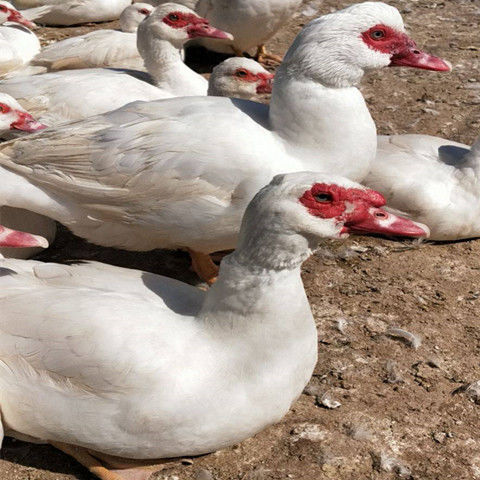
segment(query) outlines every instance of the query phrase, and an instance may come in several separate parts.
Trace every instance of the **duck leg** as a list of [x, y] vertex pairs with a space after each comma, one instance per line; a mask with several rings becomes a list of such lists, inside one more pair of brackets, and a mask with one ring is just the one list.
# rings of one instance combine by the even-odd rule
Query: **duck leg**
[[142, 461], [138, 461], [130, 459], [124, 459], [91, 451], [82, 447], [55, 442], [51, 442], [51, 445], [72, 457], [89, 470], [94, 475], [103, 480], [147, 480], [155, 473], [163, 469], [165, 463], [171, 463], [171, 460]]
[[275, 63], [281, 63], [283, 59], [283, 57], [281, 56], [272, 54], [267, 52], [267, 50], [264, 44], [258, 45], [257, 52], [255, 56], [255, 57], [258, 62], [262, 64], [268, 64], [268, 60]]
[[195, 272], [199, 277], [210, 285], [212, 285], [216, 281], [218, 274], [219, 268], [213, 261], [210, 255], [199, 252], [194, 251], [190, 249], [187, 249], [191, 257], [192, 263], [192, 267]]

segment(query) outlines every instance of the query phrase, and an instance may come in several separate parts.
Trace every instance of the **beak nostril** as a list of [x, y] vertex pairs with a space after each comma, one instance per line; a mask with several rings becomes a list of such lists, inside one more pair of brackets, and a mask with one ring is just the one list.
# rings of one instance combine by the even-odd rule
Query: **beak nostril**
[[380, 218], [385, 218], [387, 217], [386, 213], [382, 212], [377, 212], [376, 214], [375, 212], [375, 217]]
[[421, 52], [418, 50], [413, 50], [413, 53], [417, 55], [419, 55]]

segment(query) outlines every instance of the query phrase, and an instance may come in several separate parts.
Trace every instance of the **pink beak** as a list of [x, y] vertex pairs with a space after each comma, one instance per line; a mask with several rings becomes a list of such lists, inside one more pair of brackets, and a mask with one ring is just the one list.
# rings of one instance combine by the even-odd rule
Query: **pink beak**
[[386, 211], [381, 208], [371, 207], [368, 211], [368, 216], [361, 221], [350, 224], [345, 224], [341, 233], [376, 234], [380, 234], [390, 236], [413, 237], [428, 237], [430, 233], [428, 228], [424, 225]]
[[274, 75], [272, 74], [266, 74], [260, 73], [256, 76], [261, 80], [260, 82], [257, 86], [256, 93], [271, 93], [272, 91], [273, 81]]
[[204, 37], [219, 39], [229, 40], [233, 40], [233, 36], [229, 33], [218, 29], [214, 27], [212, 27], [206, 19], [199, 19], [199, 21], [188, 26], [187, 30], [189, 38]]
[[416, 68], [435, 71], [451, 71], [451, 66], [447, 62], [440, 58], [418, 50], [414, 41], [410, 39], [406, 48], [392, 56], [390, 66], [403, 66]]
[[48, 248], [48, 241], [43, 237], [23, 232], [12, 230], [0, 225], [0, 247], [9, 247], [18, 248], [35, 247]]
[[21, 24], [29, 28], [35, 28], [36, 24], [30, 21], [24, 17], [22, 15], [19, 11], [15, 10], [10, 10], [11, 13], [7, 20], [13, 22]]
[[12, 130], [14, 129], [24, 131], [31, 133], [47, 128], [47, 126], [35, 120], [29, 113], [16, 110], [17, 116], [18, 116], [18, 120], [10, 125], [10, 129]]

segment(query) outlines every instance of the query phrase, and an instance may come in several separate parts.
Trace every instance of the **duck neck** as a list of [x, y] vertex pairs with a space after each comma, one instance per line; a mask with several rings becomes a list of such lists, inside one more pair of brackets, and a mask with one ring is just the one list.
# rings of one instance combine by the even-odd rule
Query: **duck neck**
[[156, 86], [160, 88], [164, 89], [177, 96], [194, 95], [206, 95], [208, 84], [207, 80], [186, 66], [182, 59], [182, 51], [183, 47], [177, 47], [168, 41], [156, 38], [152, 38], [145, 41], [139, 49], [144, 60], [145, 67], [153, 79]]
[[[367, 165], [376, 155], [376, 128], [362, 95], [355, 85], [356, 78], [350, 81], [346, 78], [332, 84], [322, 77], [302, 76], [297, 69], [290, 70], [282, 65], [276, 75], [269, 113], [270, 124], [273, 130], [284, 142], [289, 153], [301, 158], [305, 169], [318, 170], [320, 165], [334, 169], [344, 175], [356, 180], [363, 178], [367, 173], [363, 167], [356, 171], [355, 162], [352, 162], [352, 152]], [[353, 170], [349, 171], [349, 165], [354, 166]]]
[[306, 238], [297, 234], [281, 233], [270, 230], [260, 223], [248, 229], [250, 235], [241, 235], [236, 250], [222, 261], [218, 280], [208, 293], [200, 316], [211, 323], [228, 324], [229, 328], [237, 324], [243, 328], [254, 328], [261, 323], [264, 327], [268, 324], [283, 331], [292, 328], [292, 320], [297, 328], [300, 324], [309, 331], [312, 318], [300, 275], [301, 264], [311, 253], [311, 246]]

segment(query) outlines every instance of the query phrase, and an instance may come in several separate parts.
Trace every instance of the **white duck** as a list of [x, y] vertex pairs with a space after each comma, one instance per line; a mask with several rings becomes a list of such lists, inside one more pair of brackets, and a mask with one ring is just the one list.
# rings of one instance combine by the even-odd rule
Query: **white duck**
[[86, 34], [66, 39], [52, 44], [46, 47], [31, 60], [30, 65], [46, 67], [47, 71], [52, 71], [81, 68], [110, 67], [116, 67], [142, 70], [144, 62], [138, 51], [136, 44], [137, 40], [136, 34], [138, 26], [144, 18], [152, 13], [153, 7], [146, 3], [137, 3], [127, 7], [121, 14], [119, 22], [120, 30], [113, 30], [103, 29], [90, 32]]
[[[8, 95], [0, 92], [0, 139], [9, 138], [16, 133], [32, 133], [45, 128], [45, 126], [36, 120], [14, 99]], [[49, 218], [24, 210], [14, 209], [7, 207], [2, 207], [0, 210], [0, 224], [8, 226], [17, 230], [25, 230], [37, 233], [45, 237], [51, 242], [54, 238], [56, 229], [55, 222]], [[38, 245], [32, 244], [30, 248], [25, 248], [21, 250], [13, 250], [9, 248], [0, 248], [0, 256], [23, 258], [27, 258], [33, 255], [39, 251], [38, 247], [45, 248], [46, 245]], [[13, 247], [16, 245], [8, 245], [4, 242], [0, 247]]]
[[104, 22], [118, 19], [124, 9], [132, 3], [132, 0], [14, 0], [14, 4], [19, 8], [24, 9], [22, 13], [28, 18], [42, 25], [68, 26], [92, 22]]
[[32, 59], [40, 50], [40, 43], [36, 35], [26, 27], [36, 26], [24, 17], [8, 2], [0, 0], [0, 77], [9, 72], [20, 69]]
[[[50, 129], [43, 133], [0, 145], [0, 205], [30, 209], [58, 220], [78, 235], [98, 244], [134, 250], [148, 250], [156, 248], [185, 248], [191, 251], [197, 271], [204, 279], [212, 276], [213, 267], [206, 254], [235, 247], [241, 217], [250, 199], [275, 173], [301, 171], [308, 168], [340, 173], [354, 179], [364, 178], [376, 153], [377, 138], [375, 126], [357, 85], [365, 70], [400, 64], [436, 70], [450, 69], [443, 61], [419, 51], [405, 34], [399, 11], [385, 4], [366, 2], [318, 19], [307, 25], [294, 41], [276, 75], [270, 108], [265, 105], [243, 100], [214, 97], [177, 98], [154, 102], [138, 102], [100, 116]], [[20, 188], [24, 195], [15, 194]]]
[[379, 137], [379, 141], [377, 157], [365, 182], [369, 186], [379, 189], [387, 198], [390, 206], [404, 211], [417, 220], [428, 225], [431, 231], [431, 240], [456, 240], [476, 237], [480, 237], [480, 137], [471, 148], [466, 145], [436, 137], [425, 135], [395, 135]]
[[[215, 25], [231, 33], [234, 37], [232, 41], [226, 42], [210, 42], [204, 38], [197, 42], [212, 50], [227, 53], [234, 53], [241, 55], [257, 47], [257, 57], [260, 62], [270, 59], [281, 62], [281, 57], [266, 53], [264, 44], [277, 33], [280, 28], [292, 17], [302, 2], [301, 0], [180, 0], [181, 3], [193, 9], [199, 14], [207, 18]], [[158, 5], [163, 3], [167, 0], [148, 0], [148, 4]]]
[[423, 236], [427, 231], [410, 220], [392, 216], [386, 221], [382, 196], [346, 179], [306, 172], [278, 176], [257, 194], [244, 215], [237, 251], [223, 260], [218, 281], [207, 293], [181, 282], [153, 274], [93, 263], [71, 266], [12, 260], [1, 261], [0, 292], [0, 405], [4, 434], [50, 443], [73, 455], [103, 480], [123, 479], [121, 471], [112, 472], [100, 465], [103, 454], [117, 456], [125, 464], [130, 459], [146, 460], [204, 454], [237, 443], [282, 419], [309, 380], [317, 359], [317, 334], [300, 275], [300, 267], [323, 238], [342, 239], [354, 232]]
[[0, 89], [16, 98], [31, 112], [49, 126], [56, 125], [71, 120], [77, 120], [110, 111], [137, 100], [145, 101], [189, 95], [207, 95], [208, 81], [185, 65], [181, 58], [181, 49], [188, 39], [200, 36], [210, 36], [216, 38], [228, 38], [229, 34], [210, 26], [207, 20], [201, 18], [188, 8], [173, 3], [169, 3], [158, 8], [140, 24], [137, 35], [139, 50], [155, 86], [145, 82], [151, 78], [139, 71], [142, 79], [135, 77], [136, 73], [120, 70], [98, 69], [69, 70], [30, 76], [23, 76], [6, 79], [0, 82]]
[[215, 96], [223, 96], [255, 100], [262, 94], [271, 93], [272, 89], [273, 74], [269, 72], [261, 65], [252, 59], [241, 57], [232, 57], [222, 62], [214, 68], [209, 79], [208, 95]]

